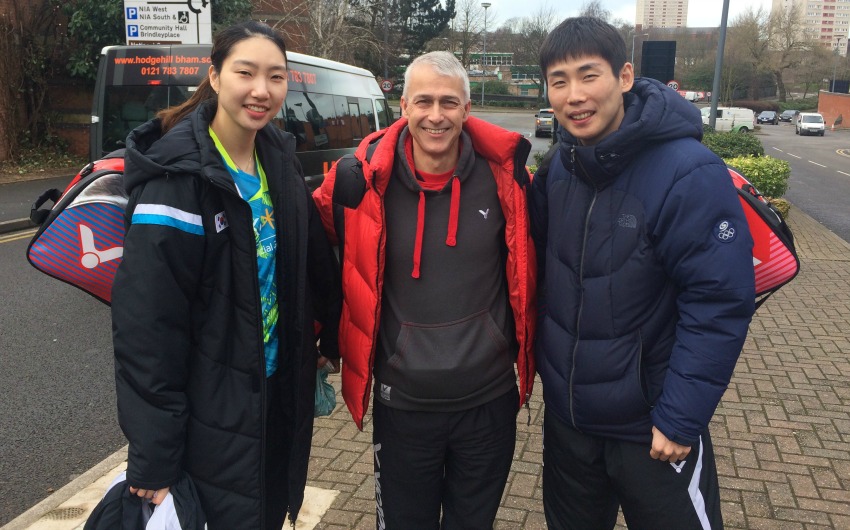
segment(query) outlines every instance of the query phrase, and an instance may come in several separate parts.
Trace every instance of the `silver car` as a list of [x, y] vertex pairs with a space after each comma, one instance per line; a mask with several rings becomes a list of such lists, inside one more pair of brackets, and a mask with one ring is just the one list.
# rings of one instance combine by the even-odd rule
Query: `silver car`
[[535, 131], [535, 137], [548, 136], [552, 136], [553, 129], [554, 113], [552, 108], [548, 108], [546, 109], [540, 109], [535, 115], [536, 120]]

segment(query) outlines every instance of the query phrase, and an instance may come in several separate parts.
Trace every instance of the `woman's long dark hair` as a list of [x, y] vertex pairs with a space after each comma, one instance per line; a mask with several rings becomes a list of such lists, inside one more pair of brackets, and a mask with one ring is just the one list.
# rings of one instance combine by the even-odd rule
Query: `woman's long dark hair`
[[[223, 63], [231, 53], [234, 46], [245, 39], [256, 37], [266, 38], [275, 43], [286, 58], [286, 47], [283, 37], [266, 24], [255, 21], [247, 21], [229, 27], [218, 32], [215, 36], [210, 57], [212, 67], [220, 74]], [[161, 127], [163, 135], [205, 100], [217, 100], [217, 95], [210, 84], [209, 77], [206, 76], [191, 97], [180, 105], [161, 110], [157, 113], [157, 117], [161, 119]]]

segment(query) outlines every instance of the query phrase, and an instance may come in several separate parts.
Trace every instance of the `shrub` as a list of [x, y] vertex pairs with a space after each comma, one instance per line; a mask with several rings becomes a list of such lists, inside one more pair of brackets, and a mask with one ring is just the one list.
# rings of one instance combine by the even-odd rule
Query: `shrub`
[[779, 211], [783, 218], [787, 219], [791, 207], [791, 203], [785, 199], [781, 198], [776, 199], [772, 198], [768, 201]]
[[533, 154], [533, 157], [535, 161], [535, 166], [538, 167], [541, 165], [547, 151], [538, 151]]
[[702, 143], [723, 159], [744, 156], [762, 156], [764, 153], [764, 149], [759, 138], [751, 134], [732, 132], [706, 132], [707, 128], [704, 125], [704, 133]]
[[786, 102], [780, 102], [779, 105], [782, 111], [790, 109], [794, 110], [798, 110], [802, 112], [811, 111], [817, 111], [818, 105], [818, 96], [803, 99], [789, 100]]
[[757, 115], [762, 111], [769, 110], [779, 112], [779, 105], [776, 101], [762, 100], [735, 100], [731, 106], [747, 108], [753, 110]]
[[743, 157], [723, 158], [727, 165], [736, 169], [755, 186], [757, 190], [767, 197], [774, 198], [780, 198], [787, 192], [789, 179], [791, 171], [787, 161], [766, 156], [741, 156]]

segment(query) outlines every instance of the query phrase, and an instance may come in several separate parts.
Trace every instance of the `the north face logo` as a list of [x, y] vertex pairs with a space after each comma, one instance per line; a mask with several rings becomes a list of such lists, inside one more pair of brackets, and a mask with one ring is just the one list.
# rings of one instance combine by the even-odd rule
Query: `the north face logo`
[[619, 227], [628, 228], [637, 228], [637, 220], [635, 215], [629, 214], [620, 214], [617, 222]]

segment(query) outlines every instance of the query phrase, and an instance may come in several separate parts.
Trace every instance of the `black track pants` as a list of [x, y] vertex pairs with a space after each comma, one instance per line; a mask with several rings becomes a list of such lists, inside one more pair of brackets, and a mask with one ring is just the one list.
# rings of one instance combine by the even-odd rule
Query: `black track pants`
[[694, 445], [685, 460], [674, 464], [653, 459], [649, 456], [650, 444], [641, 444], [581, 434], [546, 410], [544, 418], [543, 499], [548, 528], [556, 530], [609, 530], [615, 526], [619, 505], [622, 509], [629, 530], [675, 529], [680, 530], [722, 530], [722, 525], [719, 490], [713, 450], [707, 429], [701, 436], [701, 443]]
[[474, 529], [491, 529], [510, 470], [516, 440], [516, 415], [518, 411], [518, 393], [515, 389], [503, 396], [473, 409], [457, 412], [424, 412], [393, 409], [375, 401], [373, 415], [374, 464], [376, 492], [377, 528], [393, 530]]

